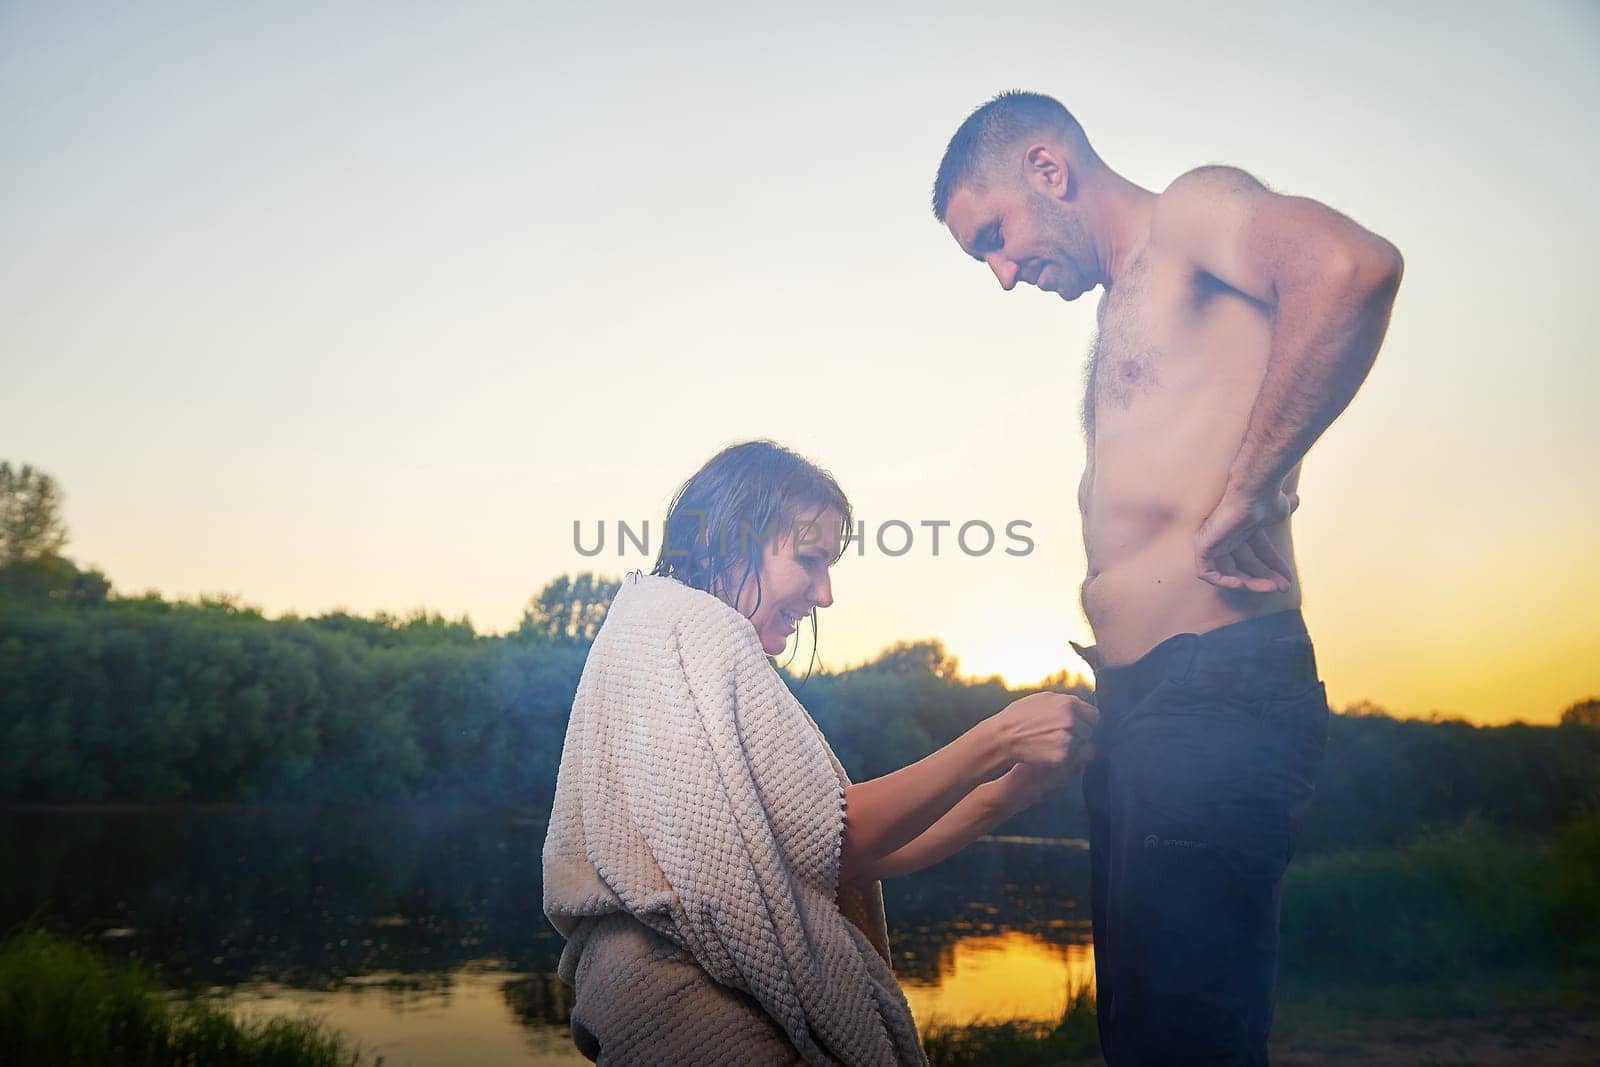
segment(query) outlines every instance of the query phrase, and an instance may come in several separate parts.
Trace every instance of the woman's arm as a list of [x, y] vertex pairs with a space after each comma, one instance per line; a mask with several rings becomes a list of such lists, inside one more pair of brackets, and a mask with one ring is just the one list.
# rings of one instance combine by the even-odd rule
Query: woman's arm
[[1010, 764], [1025, 760], [1059, 768], [1072, 752], [1074, 728], [1081, 731], [1093, 723], [1096, 709], [1077, 698], [1057, 693], [1039, 693], [1020, 699], [924, 759], [883, 777], [848, 787], [845, 794], [845, 826], [840, 875], [841, 883], [872, 879], [883, 860], [921, 836], [985, 782]]
[[877, 779], [847, 787], [845, 794], [845, 825], [840, 874], [841, 884], [865, 879], [872, 864], [916, 838], [967, 795], [1010, 763], [995, 717], [990, 718], [922, 760]]
[[1001, 778], [978, 786], [921, 835], [862, 872], [858, 877], [867, 880], [909, 874], [942, 861], [1041, 799], [1050, 791], [1067, 783], [1092, 756], [1092, 749], [1073, 756], [1059, 769], [1019, 763]]

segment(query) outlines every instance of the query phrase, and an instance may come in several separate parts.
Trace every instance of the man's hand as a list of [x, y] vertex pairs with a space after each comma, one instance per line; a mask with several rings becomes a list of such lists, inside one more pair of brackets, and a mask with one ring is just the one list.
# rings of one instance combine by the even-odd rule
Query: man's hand
[[1220, 589], [1267, 593], [1289, 589], [1293, 570], [1271, 547], [1264, 530], [1287, 517], [1297, 503], [1282, 481], [1345, 408], [1366, 379], [1384, 337], [1405, 264], [1396, 246], [1323, 204], [1301, 197], [1279, 196], [1236, 168], [1208, 166], [1181, 175], [1159, 196], [1150, 226], [1151, 243], [1190, 261], [1195, 269], [1271, 308], [1271, 336], [1265, 371], [1251, 404], [1249, 422], [1228, 470], [1223, 498], [1196, 533], [1196, 575]]
[[1266, 536], [1266, 528], [1286, 520], [1299, 504], [1298, 494], [1274, 490], [1269, 496], [1252, 499], [1228, 493], [1201, 525], [1196, 535], [1197, 572], [1201, 579], [1220, 588], [1265, 593], [1288, 591], [1292, 583], [1291, 569]]

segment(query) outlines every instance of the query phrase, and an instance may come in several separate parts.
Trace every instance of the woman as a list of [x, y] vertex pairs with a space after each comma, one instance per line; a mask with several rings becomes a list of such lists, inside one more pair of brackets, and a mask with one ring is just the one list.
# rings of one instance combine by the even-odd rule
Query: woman
[[1091, 705], [1048, 692], [1020, 699], [929, 757], [880, 779], [852, 785], [814, 724], [766, 658], [781, 654], [799, 621], [832, 604], [829, 569], [843, 552], [851, 506], [830, 475], [777, 444], [755, 440], [721, 451], [683, 486], [670, 507], [660, 556], [651, 575], [626, 578], [591, 649], [573, 704], [544, 854], [545, 912], [567, 940], [559, 974], [576, 988], [572, 1033], [584, 1054], [607, 1064], [924, 1064], [906, 1001], [892, 975], [879, 879], [936, 863], [1063, 782], [1090, 757], [1083, 740], [1097, 715]]

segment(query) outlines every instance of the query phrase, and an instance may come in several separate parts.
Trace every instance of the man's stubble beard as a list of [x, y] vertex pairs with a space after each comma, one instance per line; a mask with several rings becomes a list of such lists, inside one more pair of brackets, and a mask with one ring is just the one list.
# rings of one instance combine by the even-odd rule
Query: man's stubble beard
[[1066, 265], [1084, 284], [1084, 293], [1093, 288], [1097, 281], [1094, 258], [1086, 227], [1077, 213], [1058, 201], [1036, 193], [1040, 202], [1029, 209], [1041, 231], [1047, 234], [1050, 247], [1050, 258]]

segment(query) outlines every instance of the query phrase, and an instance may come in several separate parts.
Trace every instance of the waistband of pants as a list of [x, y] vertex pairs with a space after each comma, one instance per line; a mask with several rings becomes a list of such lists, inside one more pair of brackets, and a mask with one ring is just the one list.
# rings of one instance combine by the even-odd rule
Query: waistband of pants
[[1133, 663], [1111, 667], [1104, 666], [1095, 646], [1072, 645], [1095, 672], [1096, 703], [1103, 710], [1125, 706], [1138, 700], [1166, 680], [1226, 691], [1254, 678], [1302, 678], [1313, 684], [1317, 678], [1315, 657], [1301, 612], [1295, 608], [1229, 624], [1203, 633], [1181, 633], [1166, 639]]

